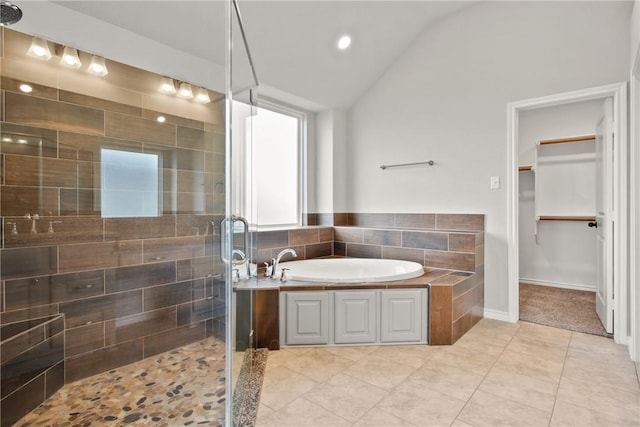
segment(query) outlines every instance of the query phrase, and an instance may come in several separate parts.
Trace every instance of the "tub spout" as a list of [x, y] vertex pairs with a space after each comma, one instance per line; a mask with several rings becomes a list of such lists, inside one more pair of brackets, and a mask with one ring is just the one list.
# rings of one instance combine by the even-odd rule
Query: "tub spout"
[[277, 269], [281, 259], [284, 255], [290, 254], [294, 257], [298, 257], [296, 251], [290, 248], [286, 248], [280, 252], [274, 260], [273, 265], [272, 276], [270, 277], [275, 278], [277, 277]]

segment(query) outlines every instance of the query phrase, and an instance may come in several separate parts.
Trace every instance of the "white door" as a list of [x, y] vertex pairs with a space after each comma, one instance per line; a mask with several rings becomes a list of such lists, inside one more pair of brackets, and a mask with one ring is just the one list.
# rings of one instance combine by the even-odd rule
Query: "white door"
[[613, 276], [614, 272], [613, 267], [614, 254], [613, 229], [615, 225], [613, 220], [614, 192], [613, 194], [614, 182], [613, 157], [614, 142], [613, 127], [613, 101], [609, 98], [604, 101], [602, 116], [597, 126], [596, 147], [596, 214], [597, 236], [597, 278], [596, 311], [604, 327], [608, 333], [613, 333]]

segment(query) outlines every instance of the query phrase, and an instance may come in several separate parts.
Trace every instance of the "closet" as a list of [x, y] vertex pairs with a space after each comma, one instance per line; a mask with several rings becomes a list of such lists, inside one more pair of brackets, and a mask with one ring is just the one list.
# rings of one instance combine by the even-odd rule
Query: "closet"
[[531, 110], [522, 112], [519, 117], [518, 153], [519, 163], [519, 267], [521, 282], [579, 290], [596, 291], [597, 279], [596, 180], [596, 127], [602, 112], [602, 99]]

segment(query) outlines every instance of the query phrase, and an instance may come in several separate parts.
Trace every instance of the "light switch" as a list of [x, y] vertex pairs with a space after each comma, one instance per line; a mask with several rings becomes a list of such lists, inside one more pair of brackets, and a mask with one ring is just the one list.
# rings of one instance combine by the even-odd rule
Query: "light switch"
[[499, 189], [500, 187], [500, 177], [498, 176], [493, 176], [491, 177], [490, 178], [490, 189]]

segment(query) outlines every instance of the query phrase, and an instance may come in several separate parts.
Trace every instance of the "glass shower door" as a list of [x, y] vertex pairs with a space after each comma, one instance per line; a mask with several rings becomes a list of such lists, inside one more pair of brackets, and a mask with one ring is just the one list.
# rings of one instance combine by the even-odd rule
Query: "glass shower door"
[[251, 167], [247, 168], [246, 157], [251, 148], [253, 131], [252, 118], [256, 111], [258, 81], [241, 16], [241, 6], [234, 0], [228, 2], [227, 17], [228, 30], [226, 120], [227, 135], [226, 146], [226, 206], [225, 231], [223, 248], [229, 306], [228, 318], [231, 326], [227, 331], [228, 348], [227, 353], [228, 365], [231, 369], [232, 381], [228, 383], [228, 395], [232, 396], [232, 406], [228, 415], [234, 425], [243, 426], [253, 425], [257, 412], [259, 385], [254, 379], [264, 368], [266, 359], [254, 350], [255, 328], [255, 291], [258, 279], [256, 261], [257, 257], [256, 224], [251, 223], [248, 213], [253, 208], [243, 195], [251, 191]]

